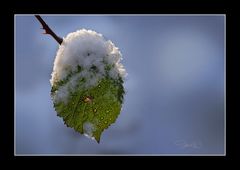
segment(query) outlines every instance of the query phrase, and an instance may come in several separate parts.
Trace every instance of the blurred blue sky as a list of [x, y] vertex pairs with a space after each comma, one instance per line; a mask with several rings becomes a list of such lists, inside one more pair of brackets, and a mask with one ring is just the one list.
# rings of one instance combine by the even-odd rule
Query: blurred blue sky
[[16, 154], [23, 154], [158, 154], [224, 154], [224, 148], [224, 16], [144, 16], [50, 16], [46, 15], [42, 16], [49, 26], [60, 36], [64, 37], [69, 33], [82, 28], [91, 29], [102, 34], [108, 39], [112, 40], [115, 45], [119, 47], [123, 57], [123, 63], [128, 73], [125, 83], [126, 93], [122, 111], [116, 122], [103, 132], [100, 144], [79, 134], [72, 129], [65, 126], [61, 118], [57, 117], [50, 96], [51, 87], [49, 82], [58, 45], [54, 39], [48, 35], [43, 35], [40, 24], [33, 15], [16, 15], [15, 20], [15, 28], [16, 46], [15, 50], [16, 76], [16, 106], [15, 111], [16, 115]]

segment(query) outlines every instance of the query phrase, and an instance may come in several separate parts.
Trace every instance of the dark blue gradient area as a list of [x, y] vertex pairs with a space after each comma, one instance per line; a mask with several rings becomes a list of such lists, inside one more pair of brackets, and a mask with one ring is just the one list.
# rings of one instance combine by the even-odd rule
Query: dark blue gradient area
[[224, 154], [224, 87], [224, 23], [225, 15], [209, 16], [108, 16], [51, 16], [43, 15], [42, 17], [53, 30], [60, 36], [64, 37], [69, 33], [82, 28], [95, 30], [111, 40], [120, 50], [123, 56], [123, 63], [128, 73], [125, 83], [126, 95], [121, 113], [116, 122], [103, 132], [100, 144], [84, 136], [65, 126], [61, 118], [57, 117], [50, 96], [51, 87], [49, 82], [58, 45], [56, 41], [48, 35], [41, 34], [40, 24], [34, 16], [16, 15], [15, 20], [15, 34], [16, 46], [15, 50], [16, 82], [16, 106], [15, 110], [16, 154]]

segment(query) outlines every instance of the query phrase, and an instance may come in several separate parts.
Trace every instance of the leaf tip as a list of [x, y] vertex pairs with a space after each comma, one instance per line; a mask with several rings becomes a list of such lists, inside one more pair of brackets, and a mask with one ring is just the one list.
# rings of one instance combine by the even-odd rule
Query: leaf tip
[[100, 144], [100, 139], [96, 139], [97, 143]]

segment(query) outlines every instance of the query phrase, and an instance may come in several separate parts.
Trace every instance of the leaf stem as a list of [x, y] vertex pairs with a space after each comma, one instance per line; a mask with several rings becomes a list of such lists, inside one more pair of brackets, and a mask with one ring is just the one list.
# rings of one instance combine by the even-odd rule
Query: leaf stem
[[49, 34], [50, 35], [61, 45], [63, 41], [63, 38], [60, 37], [55, 34], [52, 30], [45, 22], [41, 17], [40, 15], [35, 15], [35, 16], [41, 24], [43, 28], [41, 28], [45, 30], [45, 33], [43, 34]]

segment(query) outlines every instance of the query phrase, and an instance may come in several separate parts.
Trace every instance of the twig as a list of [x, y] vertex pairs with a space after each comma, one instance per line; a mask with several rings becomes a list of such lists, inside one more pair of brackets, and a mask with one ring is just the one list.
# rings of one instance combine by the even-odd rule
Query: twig
[[48, 34], [51, 35], [61, 46], [61, 44], [63, 41], [63, 39], [55, 34], [51, 29], [45, 22], [41, 17], [40, 15], [35, 15], [35, 16], [41, 24], [43, 28], [41, 28], [45, 30], [45, 33], [43, 34]]

